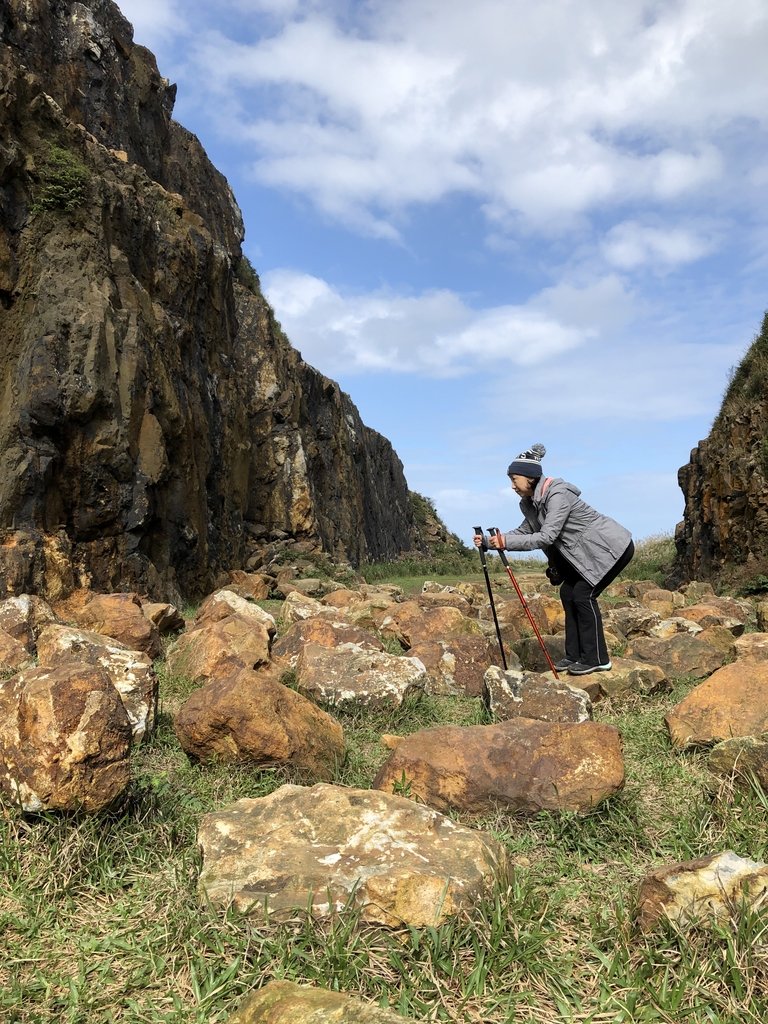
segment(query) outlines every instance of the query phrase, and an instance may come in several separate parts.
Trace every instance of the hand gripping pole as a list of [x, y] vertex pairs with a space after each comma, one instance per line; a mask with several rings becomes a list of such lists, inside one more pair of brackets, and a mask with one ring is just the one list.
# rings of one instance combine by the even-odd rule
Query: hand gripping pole
[[[521, 590], [514, 576], [503, 548], [499, 548], [498, 551], [500, 557], [525, 612], [537, 638], [543, 653], [550, 668], [555, 678], [559, 680], [559, 676], [549, 653], [546, 648], [537, 625], [532, 615]], [[488, 532], [493, 537], [500, 533], [499, 529], [489, 527]]]

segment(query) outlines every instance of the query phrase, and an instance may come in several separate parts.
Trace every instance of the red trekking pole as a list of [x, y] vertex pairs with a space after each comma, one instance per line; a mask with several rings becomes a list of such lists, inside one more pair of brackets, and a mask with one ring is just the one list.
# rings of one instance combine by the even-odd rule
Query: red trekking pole
[[[559, 676], [549, 653], [546, 648], [537, 625], [532, 615], [521, 590], [514, 576], [503, 548], [496, 549], [500, 557], [525, 612], [537, 638], [543, 653], [550, 668], [555, 678], [559, 680]], [[498, 529], [489, 527], [488, 532], [493, 537], [501, 533]]]

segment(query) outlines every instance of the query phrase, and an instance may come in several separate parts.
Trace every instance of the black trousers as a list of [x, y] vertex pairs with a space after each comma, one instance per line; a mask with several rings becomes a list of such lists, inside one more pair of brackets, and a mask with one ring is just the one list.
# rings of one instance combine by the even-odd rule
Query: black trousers
[[564, 580], [560, 588], [560, 596], [565, 614], [565, 655], [569, 660], [592, 666], [607, 664], [610, 659], [605, 639], [601, 613], [596, 599], [629, 563], [634, 555], [634, 545], [632, 541], [614, 565], [596, 585], [585, 580], [559, 552], [552, 550], [548, 553], [549, 560], [558, 568]]

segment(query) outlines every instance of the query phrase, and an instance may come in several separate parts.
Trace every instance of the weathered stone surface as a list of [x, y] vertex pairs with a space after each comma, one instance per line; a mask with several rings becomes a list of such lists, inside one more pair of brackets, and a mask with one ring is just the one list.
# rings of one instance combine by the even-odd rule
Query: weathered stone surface
[[201, 682], [206, 682], [241, 667], [254, 668], [267, 664], [270, 659], [270, 636], [268, 627], [255, 625], [236, 613], [226, 618], [204, 624], [180, 635], [166, 654], [166, 666], [170, 673]]
[[420, 607], [427, 609], [441, 607], [452, 607], [458, 609], [464, 616], [471, 616], [473, 608], [470, 602], [462, 594], [447, 592], [427, 592], [419, 594], [416, 600]]
[[676, 608], [683, 606], [685, 602], [684, 596], [677, 592], [661, 589], [648, 589], [640, 597], [640, 602], [643, 607], [655, 612], [664, 618], [673, 616]]
[[276, 623], [274, 617], [253, 601], [244, 598], [231, 590], [223, 588], [210, 595], [205, 599], [196, 613], [193, 622], [194, 626], [217, 622], [234, 615], [238, 616], [248, 623], [259, 632], [266, 632], [266, 644], [270, 642], [276, 631]]
[[754, 778], [768, 793], [768, 733], [756, 736], [747, 736], [727, 739], [715, 745], [710, 752], [707, 763], [709, 768], [715, 773], [721, 775], [732, 775], [737, 778]]
[[117, 641], [97, 633], [56, 624], [45, 627], [38, 639], [38, 659], [40, 666], [52, 668], [70, 664], [86, 664], [103, 668], [120, 697], [129, 719], [134, 742], [139, 742], [154, 729], [157, 714], [158, 682], [151, 658], [142, 652], [130, 650]]
[[294, 668], [306, 644], [315, 644], [329, 648], [333, 648], [351, 644], [363, 649], [375, 651], [383, 651], [383, 644], [374, 633], [344, 621], [337, 621], [327, 618], [311, 618], [295, 622], [273, 643], [271, 651], [272, 660], [290, 669]]
[[0, 601], [0, 629], [24, 645], [29, 652], [34, 652], [37, 637], [42, 629], [48, 624], [56, 621], [56, 616], [48, 603], [35, 595], [23, 594]]
[[761, 659], [741, 659], [720, 669], [692, 690], [665, 718], [673, 745], [679, 749], [697, 745], [710, 744], [734, 737], [758, 735], [768, 730], [768, 662]]
[[313, 914], [323, 918], [351, 903], [359, 907], [362, 919], [390, 926], [436, 926], [461, 909], [471, 907], [496, 880], [506, 878], [507, 862], [504, 847], [489, 835], [459, 825], [431, 809], [400, 796], [322, 784], [309, 788], [287, 785], [264, 798], [239, 800], [225, 809], [203, 816], [198, 835], [204, 861], [199, 884], [214, 904], [232, 903], [242, 911], [263, 912], [264, 903], [278, 917], [311, 908]]
[[662, 616], [656, 612], [646, 608], [634, 606], [624, 608], [604, 609], [602, 613], [603, 620], [606, 627], [616, 629], [626, 639], [649, 635], [651, 630], [661, 621]]
[[32, 663], [33, 657], [22, 642], [8, 633], [4, 629], [0, 629], [0, 673], [14, 672]]
[[113, 594], [93, 594], [75, 615], [77, 625], [84, 628], [119, 641], [131, 650], [145, 652], [152, 658], [157, 658], [162, 650], [158, 627], [144, 615], [139, 597], [131, 593], [115, 593]]
[[351, 644], [330, 648], [314, 643], [306, 643], [298, 657], [295, 669], [297, 690], [312, 700], [339, 708], [357, 705], [372, 707], [397, 707], [408, 697], [424, 692], [427, 680], [425, 666], [416, 658], [392, 655], [385, 652], [361, 648]]
[[174, 729], [183, 749], [189, 755], [202, 761], [218, 760], [228, 762], [248, 760], [262, 766], [293, 765], [316, 779], [330, 779], [344, 757], [343, 731], [339, 723], [306, 698], [281, 684], [277, 670], [254, 671], [241, 669], [213, 680], [191, 694], [174, 717]]
[[0, 684], [0, 789], [26, 811], [55, 810], [79, 810], [94, 812], [110, 806], [123, 794], [130, 781], [131, 728], [126, 711], [112, 682], [102, 668], [83, 664], [70, 664], [54, 668], [39, 667], [23, 671]]
[[764, 632], [756, 633], [746, 633], [732, 640], [732, 645], [735, 653], [738, 658], [749, 658], [768, 659], [768, 633]]
[[185, 628], [186, 624], [184, 617], [173, 604], [162, 602], [148, 602], [142, 601], [141, 605], [143, 614], [156, 626], [161, 636], [179, 633]]
[[683, 633], [678, 633], [666, 640], [648, 637], [638, 636], [633, 639], [625, 653], [628, 658], [645, 662], [659, 666], [670, 679], [689, 677], [696, 679], [705, 678], [722, 666], [726, 659], [725, 653], [696, 637]]
[[731, 614], [721, 605], [714, 604], [714, 600], [705, 604], [693, 605], [681, 608], [678, 613], [680, 617], [687, 618], [695, 622], [704, 628], [715, 625], [725, 626], [736, 636], [742, 635], [745, 628], [745, 621], [740, 612], [738, 616]]
[[430, 694], [481, 697], [484, 691], [483, 675], [490, 664], [500, 664], [500, 654], [498, 644], [483, 636], [462, 636], [449, 639], [414, 644], [409, 651], [410, 656], [419, 659], [427, 670], [426, 692]]
[[313, 617], [323, 617], [333, 620], [338, 619], [338, 611], [332, 606], [324, 605], [314, 598], [302, 594], [298, 591], [293, 591], [287, 595], [283, 605], [280, 617], [284, 624], [288, 625]]
[[614, 727], [595, 723], [550, 723], [522, 718], [487, 726], [443, 727], [421, 730], [402, 739], [376, 776], [374, 787], [390, 792], [405, 779], [412, 797], [442, 811], [453, 809], [481, 813], [500, 806], [531, 812], [546, 810], [587, 811], [621, 789], [624, 779], [621, 737]]
[[[519, 640], [514, 644], [514, 649], [518, 656], [523, 667], [528, 671], [541, 673], [551, 671], [547, 658], [538, 639], [534, 635]], [[554, 665], [565, 656], [565, 633], [554, 635], [542, 635], [542, 641], [551, 661]]]
[[[664, 670], [659, 666], [626, 658], [614, 657], [612, 661], [612, 669], [606, 672], [593, 673], [589, 676], [599, 685], [602, 696], [616, 698], [630, 694], [636, 694], [647, 696], [665, 690], [671, 689], [671, 684]], [[579, 685], [579, 680], [584, 677], [572, 678], [575, 685]]]
[[648, 875], [639, 885], [637, 922], [646, 930], [665, 917], [682, 927], [703, 922], [711, 918], [731, 919], [738, 909], [763, 906], [768, 888], [768, 865], [741, 857], [729, 850], [722, 853], [661, 868]]
[[591, 700], [584, 690], [570, 684], [564, 679], [556, 680], [550, 675], [502, 669], [492, 665], [484, 674], [484, 686], [486, 703], [497, 721], [503, 721], [521, 717], [550, 722], [581, 722], [590, 720], [592, 716]]
[[392, 1011], [344, 994], [326, 989], [299, 985], [285, 980], [272, 980], [257, 992], [246, 999], [236, 1012], [228, 1017], [226, 1024], [402, 1024], [404, 1018]]
[[[247, 565], [275, 529], [351, 562], [388, 558], [421, 546], [401, 463], [386, 439], [363, 424], [356, 408], [337, 385], [304, 363], [281, 331], [242, 252], [243, 221], [227, 182], [212, 166], [196, 138], [171, 119], [177, 87], [161, 77], [150, 51], [133, 43], [131, 27], [113, 3], [78, 4], [6, 0], [0, 49], [3, 216], [0, 226], [0, 347], [5, 400], [0, 418], [0, 525], [14, 533], [0, 544], [0, 591], [59, 597], [81, 577], [100, 592], [129, 588], [160, 601], [209, 593], [222, 572]], [[83, 202], [76, 210], [35, 211], [35, 202], [50, 165], [53, 143], [67, 151], [85, 176]]]
[[471, 636], [481, 637], [483, 634], [477, 622], [463, 614], [458, 608], [449, 607], [422, 608], [417, 601], [408, 601], [395, 604], [381, 623], [380, 629], [382, 634], [395, 636], [407, 650], [415, 644], [456, 637]]
[[364, 599], [362, 593], [357, 590], [352, 590], [341, 587], [324, 595], [321, 599], [321, 603], [326, 606], [334, 607], [338, 609], [345, 609], [352, 605], [360, 604]]
[[268, 574], [247, 572], [240, 569], [232, 569], [229, 575], [230, 580], [237, 589], [239, 593], [247, 595], [255, 601], [267, 599], [271, 593], [273, 579]]
[[680, 586], [680, 590], [684, 595], [687, 601], [691, 604], [700, 602], [716, 596], [712, 584], [706, 581], [693, 580]]
[[651, 628], [649, 632], [650, 636], [660, 639], [667, 639], [679, 633], [686, 633], [692, 636], [700, 635], [703, 631], [703, 627], [691, 620], [677, 616], [673, 616], [662, 620]]

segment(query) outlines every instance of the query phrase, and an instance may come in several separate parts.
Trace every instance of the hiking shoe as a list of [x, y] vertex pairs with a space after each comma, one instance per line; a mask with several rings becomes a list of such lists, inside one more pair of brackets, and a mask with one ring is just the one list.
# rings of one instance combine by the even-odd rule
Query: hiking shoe
[[569, 657], [565, 657], [554, 665], [555, 670], [559, 672], [565, 671], [569, 669], [569, 667], [578, 663], [574, 660], [567, 658]]
[[571, 663], [567, 670], [569, 674], [578, 675], [582, 675], [600, 671], [607, 671], [612, 668], [612, 664], [609, 660], [607, 663], [599, 665], [589, 665], [579, 662]]

